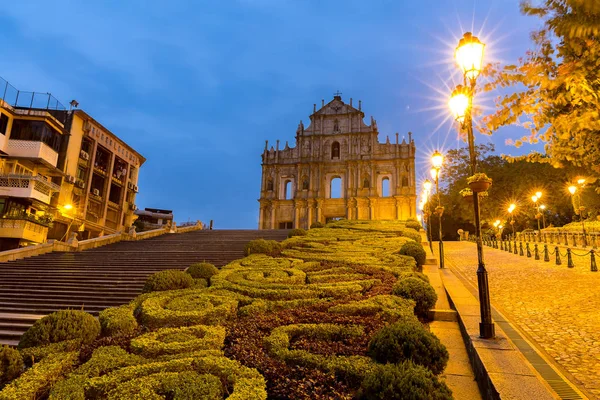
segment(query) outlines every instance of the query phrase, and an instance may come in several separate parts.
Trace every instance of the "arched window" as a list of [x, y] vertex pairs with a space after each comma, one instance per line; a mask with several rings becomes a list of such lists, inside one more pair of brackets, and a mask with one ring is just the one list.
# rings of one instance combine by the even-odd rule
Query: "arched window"
[[330, 186], [330, 198], [341, 198], [342, 196], [342, 181], [340, 177], [334, 177], [336, 178], [332, 178]]
[[292, 182], [288, 180], [289, 181], [285, 181], [284, 188], [284, 199], [288, 200], [293, 198], [293, 192], [292, 194], [293, 187]]
[[382, 179], [381, 197], [389, 197], [390, 195], [390, 182], [388, 177]]
[[331, 152], [331, 157], [332, 159], [341, 157], [340, 156], [340, 146], [339, 142], [336, 141], [332, 143]]

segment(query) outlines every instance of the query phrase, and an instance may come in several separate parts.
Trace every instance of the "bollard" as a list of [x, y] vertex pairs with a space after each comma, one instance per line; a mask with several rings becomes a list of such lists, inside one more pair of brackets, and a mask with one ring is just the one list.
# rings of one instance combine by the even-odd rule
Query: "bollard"
[[500, 250], [504, 251], [504, 240], [500, 240]]
[[572, 237], [573, 247], [577, 247], [577, 243], [579, 235], [574, 233], [573, 232]]
[[515, 238], [513, 249], [514, 250], [514, 254], [518, 254], [517, 247], [517, 243]]
[[536, 244], [538, 243], [534, 244], [534, 259], [536, 260], [540, 260], [540, 258], [538, 248], [538, 244]]
[[566, 243], [564, 243], [567, 247], [568, 245], [568, 237], [566, 232], [564, 232], [564, 242]]
[[545, 243], [544, 246], [544, 260], [545, 262], [549, 262], [550, 261], [548, 247]]
[[529, 243], [527, 243], [526, 246], [527, 257], [530, 258], [531, 258], [531, 253], [529, 245]]
[[595, 258], [595, 251], [593, 250], [590, 251], [591, 257], [591, 272], [596, 272], [598, 271]]
[[556, 258], [556, 262], [555, 260], [556, 265], [561, 265], [562, 263], [561, 261], [559, 248], [557, 245], [555, 248]]
[[567, 267], [569, 268], [573, 268], [574, 266], [572, 258], [571, 249], [569, 248], [567, 248]]
[[512, 252], [511, 243], [510, 239], [508, 242], [508, 252]]
[[520, 254], [518, 255], [523, 256], [524, 256], [523, 245], [521, 241], [520, 244]]

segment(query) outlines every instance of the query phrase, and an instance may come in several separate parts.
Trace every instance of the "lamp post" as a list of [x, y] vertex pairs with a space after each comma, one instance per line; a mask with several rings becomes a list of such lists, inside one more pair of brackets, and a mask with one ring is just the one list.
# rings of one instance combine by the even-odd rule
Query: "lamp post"
[[444, 209], [441, 205], [441, 200], [439, 188], [439, 181], [440, 171], [443, 164], [443, 156], [440, 152], [436, 150], [431, 158], [433, 167], [431, 171], [432, 176], [435, 180], [437, 199], [438, 197], [438, 204], [436, 208], [436, 213], [438, 214], [439, 222], [439, 248], [440, 268], [445, 268], [444, 261], [443, 234], [442, 223], [442, 217]]
[[515, 235], [514, 222], [514, 218], [513, 214], [512, 214], [516, 207], [516, 206], [514, 203], [509, 205], [508, 210], [507, 210], [511, 218], [511, 219], [510, 223], [512, 227], [512, 232], [514, 238]]
[[540, 208], [542, 217], [543, 225], [543, 229], [546, 229], [545, 216], [546, 205], [542, 204], [539, 208]]
[[[570, 193], [572, 198], [572, 203], [575, 211], [579, 216], [582, 224], [583, 238], [583, 246], [586, 247], [587, 243], [584, 218], [582, 213], [585, 211], [585, 207], [581, 203], [581, 196], [578, 192], [577, 186], [572, 185], [567, 188]], [[577, 182], [582, 188], [585, 182], [585, 179], [579, 179]], [[577, 193], [577, 198], [575, 196]], [[576, 200], [577, 199], [577, 203]]]
[[427, 227], [428, 239], [430, 247], [430, 250], [433, 254], [432, 244], [431, 221], [431, 212], [429, 202], [429, 196], [431, 192], [432, 184], [427, 178], [423, 184], [424, 192], [423, 196], [424, 208], [424, 212], [427, 217]]
[[[537, 219], [538, 231], [540, 231], [540, 211], [538, 203], [538, 201], [542, 194], [541, 192], [537, 192], [535, 196], [534, 194], [531, 198], [534, 204], [534, 206], [536, 209], [536, 214], [535, 219]], [[539, 193], [539, 197], [538, 195]]]
[[[455, 58], [462, 70], [464, 79], [464, 85], [458, 85], [452, 94], [449, 105], [456, 119], [461, 124], [461, 129], [466, 130], [468, 141], [472, 176], [477, 172], [477, 160], [475, 151], [473, 130], [472, 111], [477, 78], [481, 71], [483, 63], [484, 45], [478, 38], [467, 32], [460, 41], [455, 53]], [[491, 315], [491, 308], [489, 292], [488, 276], [485, 266], [481, 233], [479, 199], [478, 193], [474, 192], [473, 199], [478, 259], [478, 267], [477, 272], [481, 319], [480, 326], [480, 338], [491, 338], [495, 336], [495, 330]]]

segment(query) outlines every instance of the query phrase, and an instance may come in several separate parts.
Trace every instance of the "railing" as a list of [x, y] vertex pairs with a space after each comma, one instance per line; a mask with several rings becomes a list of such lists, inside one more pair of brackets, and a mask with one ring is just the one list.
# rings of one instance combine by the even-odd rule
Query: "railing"
[[23, 239], [34, 242], [41, 243], [45, 241], [47, 236], [48, 227], [26, 219], [20, 219], [2, 218], [0, 221], [0, 237], [7, 238], [14, 238]]
[[516, 234], [517, 240], [535, 243], [557, 244], [560, 245], [576, 247], [591, 247], [595, 249], [600, 245], [600, 233], [593, 232], [593, 233], [574, 232], [564, 231], [557, 232], [538, 232], [524, 233], [520, 232]]
[[10, 156], [28, 158], [34, 158], [43, 160], [55, 167], [57, 166], [58, 157], [58, 153], [41, 141], [9, 139], [6, 151]]
[[25, 198], [33, 198], [49, 205], [52, 192], [56, 192], [60, 191], [60, 186], [46, 180], [39, 176], [10, 174], [0, 175], [0, 193], [9, 196]]
[[44, 110], [50, 114], [59, 121], [64, 124], [66, 120], [66, 108], [53, 96], [49, 93], [29, 92], [18, 90], [7, 81], [0, 77], [0, 99], [12, 107], [19, 108]]

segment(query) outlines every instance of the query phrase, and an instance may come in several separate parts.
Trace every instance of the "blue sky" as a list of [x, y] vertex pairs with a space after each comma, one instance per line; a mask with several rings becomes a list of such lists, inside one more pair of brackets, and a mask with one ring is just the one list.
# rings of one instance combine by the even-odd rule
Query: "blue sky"
[[[459, 146], [455, 128], [448, 118], [447, 97], [460, 76], [452, 60], [453, 49], [464, 31], [473, 30], [486, 42], [486, 61], [515, 62], [530, 46], [529, 33], [539, 25], [539, 21], [519, 14], [518, 0], [436, 0], [410, 1], [308, 0], [132, 1], [20, 1], [4, 5], [0, 18], [0, 75], [18, 89], [52, 93], [65, 104], [76, 98], [82, 108], [149, 159], [140, 171], [138, 207], [173, 208], [177, 222], [214, 219], [216, 228], [253, 228], [257, 227], [262, 152], [265, 140], [293, 143], [298, 121], [307, 122], [314, 103], [328, 102], [339, 88], [343, 99], [361, 100], [367, 121], [372, 114], [378, 121], [381, 142], [399, 132], [401, 138], [412, 130], [419, 151], [418, 174], [427, 176], [429, 155], [437, 148], [446, 149]], [[518, 150], [504, 144], [505, 139], [523, 136], [517, 127], [503, 130], [493, 138], [499, 152], [515, 154]], [[482, 97], [484, 107], [492, 106], [492, 94]], [[477, 142], [489, 141], [488, 137], [477, 136]]]

